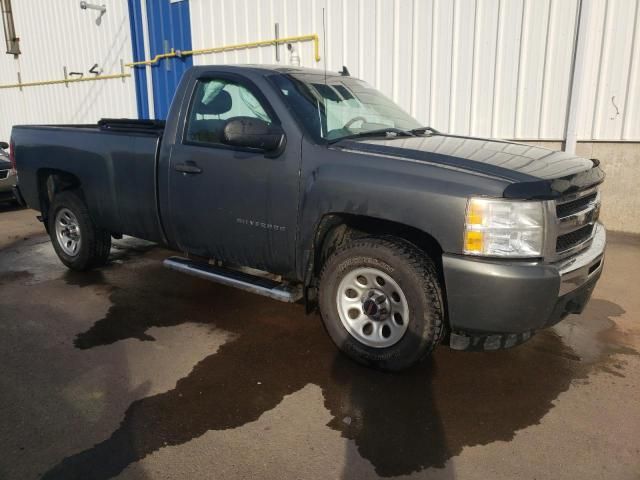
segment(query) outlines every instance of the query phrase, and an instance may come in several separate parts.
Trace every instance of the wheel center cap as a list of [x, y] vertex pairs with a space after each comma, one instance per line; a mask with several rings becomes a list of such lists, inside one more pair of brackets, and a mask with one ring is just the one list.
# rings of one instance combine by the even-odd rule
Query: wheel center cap
[[376, 289], [373, 289], [366, 293], [362, 299], [362, 311], [371, 319], [375, 321], [383, 321], [388, 317], [390, 310], [390, 306], [389, 301], [385, 293]]
[[378, 313], [379, 309], [377, 304], [376, 303], [373, 299], [367, 299], [363, 304], [363, 310], [366, 315], [370, 317], [374, 316]]

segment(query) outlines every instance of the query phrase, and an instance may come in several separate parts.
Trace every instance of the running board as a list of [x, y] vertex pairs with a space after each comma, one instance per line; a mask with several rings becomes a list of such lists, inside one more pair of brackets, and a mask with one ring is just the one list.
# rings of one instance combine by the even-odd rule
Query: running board
[[164, 260], [163, 265], [168, 268], [218, 283], [225, 285], [234, 287], [284, 302], [292, 303], [301, 299], [303, 295], [302, 288], [289, 285], [285, 283], [280, 283], [273, 280], [230, 269], [195, 262], [186, 258], [178, 257], [171, 257]]

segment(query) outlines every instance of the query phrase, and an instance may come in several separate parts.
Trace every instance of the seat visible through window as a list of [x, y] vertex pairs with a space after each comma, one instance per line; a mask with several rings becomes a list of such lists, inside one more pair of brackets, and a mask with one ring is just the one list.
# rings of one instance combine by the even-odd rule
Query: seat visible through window
[[200, 142], [216, 143], [220, 143], [222, 139], [222, 133], [227, 120], [219, 117], [232, 109], [232, 100], [230, 95], [227, 91], [221, 90], [207, 105], [201, 101], [196, 103], [192, 120], [189, 130], [189, 139]]
[[223, 131], [228, 120], [239, 117], [258, 118], [271, 124], [271, 120], [258, 100], [247, 88], [241, 85], [223, 80], [205, 80], [198, 83], [192, 107], [187, 130], [187, 140], [191, 141], [218, 144], [222, 143]]

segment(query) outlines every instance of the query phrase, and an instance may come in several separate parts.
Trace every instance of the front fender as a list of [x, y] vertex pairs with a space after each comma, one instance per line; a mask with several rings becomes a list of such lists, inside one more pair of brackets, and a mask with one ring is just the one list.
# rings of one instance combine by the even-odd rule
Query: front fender
[[446, 168], [426, 163], [342, 151], [321, 146], [312, 146], [303, 152], [303, 158], [300, 221], [299, 265], [303, 271], [307, 269], [313, 248], [315, 234], [322, 218], [329, 214], [341, 214], [358, 215], [390, 221], [412, 227], [429, 234], [439, 243], [444, 252], [459, 253], [462, 249], [462, 234], [467, 197], [471, 195], [498, 195], [504, 190], [504, 181], [484, 177], [479, 183], [478, 176], [468, 172]]

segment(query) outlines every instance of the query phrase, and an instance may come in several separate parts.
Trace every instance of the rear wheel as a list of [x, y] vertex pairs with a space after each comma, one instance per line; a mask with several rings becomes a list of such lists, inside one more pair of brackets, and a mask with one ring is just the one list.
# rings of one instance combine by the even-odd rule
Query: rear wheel
[[436, 346], [442, 337], [444, 325], [442, 295], [435, 266], [426, 254], [411, 244], [400, 239], [390, 238], [365, 238], [347, 242], [328, 259], [321, 274], [319, 298], [323, 322], [331, 338], [342, 351], [358, 362], [386, 370], [401, 370], [416, 363]]
[[63, 263], [71, 269], [81, 271], [104, 265], [108, 260], [111, 244], [111, 237], [109, 232], [95, 225], [83, 200], [77, 192], [69, 190], [58, 193], [54, 198], [48, 216], [48, 228], [51, 241], [58, 256]]

